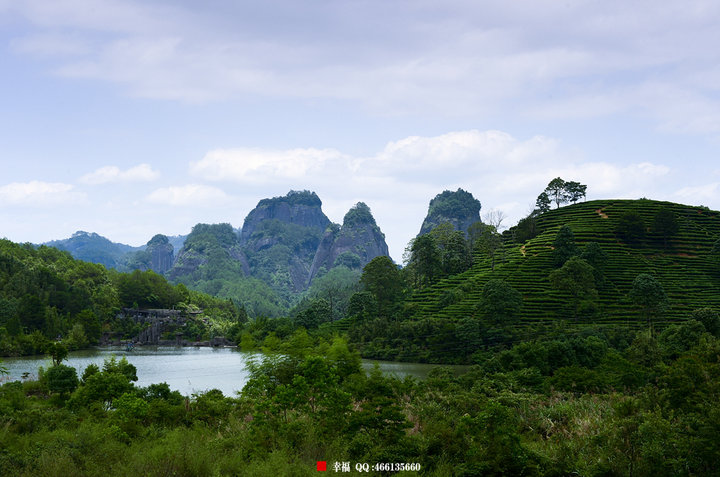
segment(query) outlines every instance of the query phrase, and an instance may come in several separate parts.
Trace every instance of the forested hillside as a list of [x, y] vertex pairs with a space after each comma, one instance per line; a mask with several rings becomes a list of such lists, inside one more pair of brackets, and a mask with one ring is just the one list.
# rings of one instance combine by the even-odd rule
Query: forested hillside
[[376, 271], [363, 278], [372, 283], [403, 283], [404, 287], [374, 285], [379, 291], [368, 295], [386, 311], [379, 314], [362, 309], [336, 326], [350, 330], [350, 335], [369, 356], [412, 360], [453, 361], [472, 360], [471, 355], [492, 346], [503, 346], [551, 334], [579, 333], [583, 328], [605, 326], [661, 330], [669, 324], [686, 320], [695, 309], [706, 307], [718, 308], [720, 302], [720, 251], [720, 213], [704, 208], [647, 200], [603, 200], [575, 204], [532, 215], [501, 235], [489, 225], [476, 223], [463, 247], [459, 236], [440, 229], [417, 238], [411, 245], [408, 265], [401, 272], [386, 264], [384, 271]]
[[142, 329], [130, 320], [117, 317], [122, 308], [201, 309], [205, 311], [183, 330], [194, 340], [202, 338], [208, 339], [212, 332], [232, 333], [230, 327], [244, 316], [239, 308], [232, 302], [187, 289], [184, 285], [172, 285], [163, 277], [151, 271], [135, 271], [127, 274], [107, 269], [103, 266], [74, 259], [69, 253], [45, 246], [37, 248], [29, 244], [21, 245], [0, 239], [0, 355], [18, 355], [43, 353], [50, 342], [59, 339], [71, 350], [98, 343], [104, 332], [127, 340], [136, 336]]

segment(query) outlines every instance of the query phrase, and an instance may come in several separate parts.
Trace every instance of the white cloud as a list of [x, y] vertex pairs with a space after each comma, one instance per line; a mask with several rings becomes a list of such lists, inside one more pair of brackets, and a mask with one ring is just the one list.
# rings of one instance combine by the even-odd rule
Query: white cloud
[[159, 177], [159, 172], [153, 170], [149, 164], [141, 164], [122, 171], [118, 166], [105, 166], [83, 176], [79, 179], [82, 183], [94, 185], [109, 183], [124, 182], [142, 182], [153, 181]]
[[13, 49], [16, 53], [27, 54], [50, 57], [54, 56], [69, 57], [88, 54], [92, 51], [92, 47], [87, 40], [72, 34], [44, 33], [14, 39], [11, 43]]
[[147, 202], [172, 206], [191, 207], [217, 206], [225, 203], [231, 198], [225, 192], [218, 188], [210, 186], [197, 184], [189, 184], [182, 186], [174, 186], [156, 189], [146, 197]]
[[80, 192], [74, 191], [74, 185], [54, 182], [33, 181], [23, 183], [19, 182], [11, 183], [0, 187], [0, 205], [45, 207], [48, 206], [62, 206], [81, 203], [85, 200], [85, 195]]
[[413, 136], [389, 142], [375, 154], [364, 157], [355, 157], [336, 150], [318, 149], [265, 150], [261, 149], [220, 149], [209, 152], [199, 162], [191, 164], [191, 173], [200, 178], [211, 181], [235, 181], [249, 187], [257, 186], [260, 194], [269, 194], [262, 185], [272, 185], [273, 190], [306, 188], [316, 191], [323, 201], [326, 212], [333, 220], [340, 222], [344, 214], [351, 205], [360, 200], [370, 205], [378, 223], [386, 234], [393, 258], [399, 259], [405, 245], [419, 229], [431, 198], [444, 190], [455, 190], [460, 187], [473, 193], [483, 204], [483, 211], [499, 209], [508, 216], [505, 225], [510, 226], [529, 212], [537, 196], [555, 176], [588, 184], [589, 198], [626, 197], [666, 198], [667, 182], [672, 175], [669, 167], [647, 161], [623, 164], [587, 160], [582, 153], [567, 148], [554, 138], [539, 136], [521, 139], [502, 131], [467, 130], [451, 132], [436, 136]]
[[235, 149], [218, 149], [210, 151], [199, 161], [190, 165], [192, 175], [208, 180], [219, 181], [230, 180], [230, 181], [259, 183], [304, 178], [311, 174], [320, 173], [332, 162], [347, 162], [346, 157], [337, 151], [330, 149], [316, 149], [312, 148], [283, 150], [268, 150], [244, 148]]
[[720, 187], [720, 182], [714, 182], [712, 183], [686, 187], [680, 189], [675, 192], [674, 195], [678, 200], [694, 205], [701, 204], [705, 204], [708, 202], [716, 202], [718, 195], [718, 190]]
[[[60, 61], [49, 61], [55, 72], [68, 77], [96, 79], [121, 84], [133, 96], [199, 102], [255, 97], [344, 99], [353, 101], [382, 114], [498, 115], [510, 111], [517, 116], [551, 118], [589, 118], [623, 113], [647, 115], [668, 130], [716, 135], [720, 130], [716, 97], [720, 58], [719, 6], [701, 0], [665, 1], [662, 6], [617, 2], [576, 2], [570, 6], [556, 2], [515, 2], [505, 5], [450, 0], [432, 8], [423, 2], [366, 2], [361, 10], [343, 3], [329, 8], [323, 3], [254, 5], [228, 3], [201, 10], [189, 5], [166, 6], [151, 2], [99, 0], [28, 0], [6, 7], [25, 17], [35, 28], [16, 40], [18, 54], [56, 55]], [[285, 11], [285, 22], [272, 12]]]

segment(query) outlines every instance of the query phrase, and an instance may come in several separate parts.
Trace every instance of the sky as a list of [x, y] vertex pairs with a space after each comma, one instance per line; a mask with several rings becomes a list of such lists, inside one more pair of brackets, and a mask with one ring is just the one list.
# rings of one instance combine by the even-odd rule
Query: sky
[[444, 190], [467, 189], [482, 203], [481, 215], [502, 210], [509, 227], [532, 210], [536, 197], [555, 176], [587, 184], [587, 199], [647, 198], [720, 208], [720, 1], [620, 1], [334, 0], [195, 1], [123, 0], [0, 0], [0, 236], [14, 241], [39, 243], [68, 237], [77, 230], [99, 233], [117, 242], [141, 246], [155, 234], [187, 234], [194, 224], [227, 222], [238, 228], [259, 200], [305, 189], [317, 192], [327, 216], [339, 224], [350, 207], [361, 200], [370, 207], [396, 261], [419, 230], [431, 199]]

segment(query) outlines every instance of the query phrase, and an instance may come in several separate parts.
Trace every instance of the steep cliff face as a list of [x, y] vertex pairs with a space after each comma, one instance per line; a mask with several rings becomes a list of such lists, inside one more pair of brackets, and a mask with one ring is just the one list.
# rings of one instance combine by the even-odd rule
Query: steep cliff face
[[275, 220], [282, 224], [290, 224], [322, 231], [326, 228], [330, 221], [321, 210], [322, 202], [314, 192], [306, 191], [290, 191], [286, 196], [261, 200], [253, 210], [246, 216], [240, 235], [240, 240], [242, 244], [248, 243], [255, 232], [262, 228], [267, 221]]
[[428, 213], [422, 224], [420, 232], [418, 236], [429, 232], [436, 227], [444, 223], [451, 223], [456, 229], [467, 233], [469, 227], [474, 223], [480, 221], [480, 213], [481, 205], [479, 200], [475, 199], [471, 193], [467, 192], [461, 188], [454, 192], [446, 190], [430, 201]]
[[327, 228], [317, 249], [310, 271], [309, 282], [323, 272], [339, 265], [343, 265], [352, 269], [360, 269], [375, 257], [382, 255], [389, 255], [384, 235], [377, 225], [368, 206], [364, 202], [359, 202], [345, 215], [342, 227], [339, 227], [335, 224]]
[[167, 236], [161, 234], [157, 234], [145, 245], [145, 250], [128, 253], [125, 257], [125, 265], [128, 270], [148, 270], [150, 269], [160, 274], [164, 274], [172, 267], [174, 258], [174, 249]]
[[174, 259], [174, 249], [167, 236], [161, 234], [157, 234], [148, 242], [145, 252], [149, 253], [150, 268], [156, 272], [162, 274], [166, 272], [172, 267]]
[[291, 191], [286, 196], [261, 200], [255, 208], [247, 216], [240, 234], [240, 243], [248, 262], [251, 275], [266, 282], [281, 293], [302, 291], [307, 287], [310, 270], [315, 254], [324, 232], [330, 222], [321, 209], [322, 202], [314, 192], [304, 191]]

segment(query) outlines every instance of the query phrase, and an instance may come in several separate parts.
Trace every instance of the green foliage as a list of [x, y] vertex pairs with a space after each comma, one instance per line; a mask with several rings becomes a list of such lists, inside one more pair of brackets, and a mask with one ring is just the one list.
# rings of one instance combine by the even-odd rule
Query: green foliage
[[388, 256], [379, 256], [370, 261], [364, 268], [360, 281], [365, 290], [372, 294], [375, 298], [378, 308], [378, 313], [382, 316], [389, 316], [395, 305], [400, 299], [402, 295], [403, 287], [400, 273], [397, 267]]
[[[458, 375], [448, 368], [435, 368], [424, 381], [384, 376], [377, 368], [363, 373], [358, 357], [343, 339], [317, 340], [301, 331], [279, 345], [279, 353], [256, 360], [248, 369], [250, 377], [238, 398], [225, 397], [218, 389], [183, 397], [163, 383], [137, 389], [112, 365], [102, 371], [94, 369], [66, 401], [67, 391], [45, 400], [48, 391], [34, 383], [9, 382], [0, 386], [0, 465], [5, 475], [286, 475], [291, 468], [294, 475], [315, 475], [316, 462], [411, 462], [420, 464], [422, 475], [712, 475], [716, 473], [720, 402], [720, 341], [706, 333], [694, 333], [700, 323], [688, 322], [686, 332], [676, 328], [657, 340], [648, 333], [640, 333], [657, 344], [666, 362], [648, 367], [634, 361], [633, 353], [615, 348], [613, 335], [597, 330], [592, 334], [559, 336], [549, 340], [531, 340], [486, 355], [482, 363]], [[109, 386], [96, 386], [101, 376]]]
[[315, 279], [307, 291], [306, 296], [310, 298], [321, 298], [327, 301], [330, 308], [332, 320], [338, 320], [346, 315], [349, 301], [351, 296], [356, 292], [360, 290], [360, 282], [361, 272], [358, 270], [352, 270], [343, 266], [338, 266], [333, 268], [321, 277]]
[[465, 239], [465, 235], [462, 231], [454, 230], [451, 224], [446, 223], [434, 228], [429, 234], [434, 238], [434, 242], [438, 249], [440, 257], [440, 266], [441, 276], [445, 277], [455, 275], [468, 269], [471, 264], [471, 260], [470, 251]]
[[365, 224], [377, 225], [376, 224], [375, 220], [368, 206], [363, 202], [359, 202], [352, 207], [351, 207], [344, 217], [343, 222], [343, 227], [354, 226]]
[[653, 320], [657, 318], [663, 313], [667, 306], [668, 302], [667, 296], [662, 285], [656, 278], [649, 274], [639, 274], [633, 282], [629, 295], [631, 301], [640, 308], [647, 321], [648, 325], [652, 331], [653, 325]]
[[599, 286], [603, 284], [605, 280], [604, 271], [609, 257], [608, 255], [597, 242], [588, 242], [585, 246], [580, 254], [580, 258], [584, 260], [593, 267], [593, 272], [596, 285]]
[[579, 254], [579, 251], [575, 243], [575, 238], [570, 226], [564, 225], [559, 230], [553, 242], [553, 263], [555, 267], [560, 267], [570, 258]]
[[662, 237], [664, 246], [667, 247], [669, 239], [678, 233], [679, 229], [679, 224], [675, 215], [671, 210], [664, 208], [660, 208], [655, 214], [653, 218], [653, 232]]
[[692, 319], [702, 323], [706, 331], [717, 337], [720, 336], [720, 317], [714, 309], [707, 307], [705, 307], [692, 311]]
[[75, 368], [60, 364], [56, 364], [46, 370], [43, 377], [47, 384], [49, 391], [56, 394], [71, 394], [78, 386], [79, 382]]
[[294, 320], [297, 326], [301, 326], [307, 329], [312, 329], [316, 328], [323, 323], [331, 320], [332, 316], [332, 311], [329, 302], [322, 298], [316, 298], [308, 302], [306, 307], [295, 316]]
[[522, 297], [518, 291], [505, 281], [500, 279], [492, 279], [485, 284], [482, 291], [482, 300], [480, 304], [480, 308], [486, 318], [496, 323], [508, 324], [513, 322], [517, 317], [519, 312], [522, 307]]
[[516, 226], [511, 229], [514, 240], [518, 243], [523, 243], [537, 236], [540, 232], [538, 226], [536, 217], [533, 214], [520, 220]]
[[238, 240], [235, 231], [229, 223], [213, 224], [207, 224], [199, 223], [194, 226], [185, 241], [183, 249], [196, 251], [200, 253], [220, 248], [227, 248], [236, 244]]
[[491, 262], [491, 270], [494, 270], [498, 253], [502, 251], [504, 244], [502, 238], [494, 226], [478, 223], [472, 225], [469, 233], [473, 251], [482, 256], [490, 258]]
[[565, 189], [568, 196], [568, 200], [574, 204], [581, 199], [585, 198], [586, 196], [587, 185], [581, 184], [578, 182], [573, 181], [569, 181], [565, 183]]
[[571, 202], [575, 203], [586, 195], [587, 186], [573, 181], [565, 181], [558, 176], [550, 182], [543, 193], [537, 198], [536, 207], [541, 213], [549, 210], [549, 205], [551, 201], [555, 203], [558, 208], [564, 203]]
[[46, 349], [46, 353], [51, 356], [54, 366], [60, 365], [63, 360], [67, 357], [68, 351], [66, 347], [62, 343], [52, 342], [47, 345]]
[[361, 268], [362, 262], [361, 258], [357, 254], [347, 251], [345, 251], [338, 255], [334, 262], [333, 267], [344, 267], [350, 269], [357, 269]]
[[83, 327], [82, 323], [75, 323], [70, 330], [67, 337], [63, 342], [71, 350], [75, 350], [85, 348], [88, 344], [88, 340]]
[[480, 201], [474, 198], [472, 194], [459, 188], [456, 192], [446, 190], [431, 200], [429, 205], [428, 216], [434, 216], [451, 217], [458, 216], [477, 216], [481, 208]]
[[357, 320], [365, 320], [377, 316], [378, 312], [378, 304], [374, 294], [370, 292], [355, 292], [350, 298], [347, 311], [348, 316], [353, 317]]
[[551, 272], [549, 276], [549, 280], [553, 287], [568, 294], [571, 300], [573, 307], [573, 318], [577, 320], [580, 308], [581, 301], [592, 301], [596, 300], [598, 295], [595, 286], [594, 268], [581, 258], [575, 256], [567, 260], [564, 265], [560, 268]]
[[115, 277], [119, 297], [123, 306], [128, 308], [136, 304], [142, 308], [171, 308], [180, 302], [182, 298], [176, 288], [169, 284], [165, 278], [151, 270], [143, 271], [135, 270], [129, 274], [120, 274]]
[[439, 277], [441, 273], [442, 258], [434, 237], [428, 233], [415, 238], [411, 243], [410, 248], [411, 256], [406, 267], [413, 272], [415, 285], [421, 287], [429, 285], [435, 282]]
[[642, 216], [636, 212], [632, 211], [627, 211], [620, 216], [616, 227], [616, 232], [618, 236], [628, 243], [636, 243], [642, 240], [645, 235], [645, 225]]
[[543, 191], [536, 200], [535, 209], [540, 213], [548, 212], [551, 208], [551, 200], [546, 191]]
[[258, 207], [266, 207], [278, 202], [285, 202], [291, 205], [322, 206], [322, 203], [316, 193], [306, 190], [299, 191], [291, 190], [286, 196], [280, 197], [276, 197], [269, 199], [263, 199], [258, 203]]

